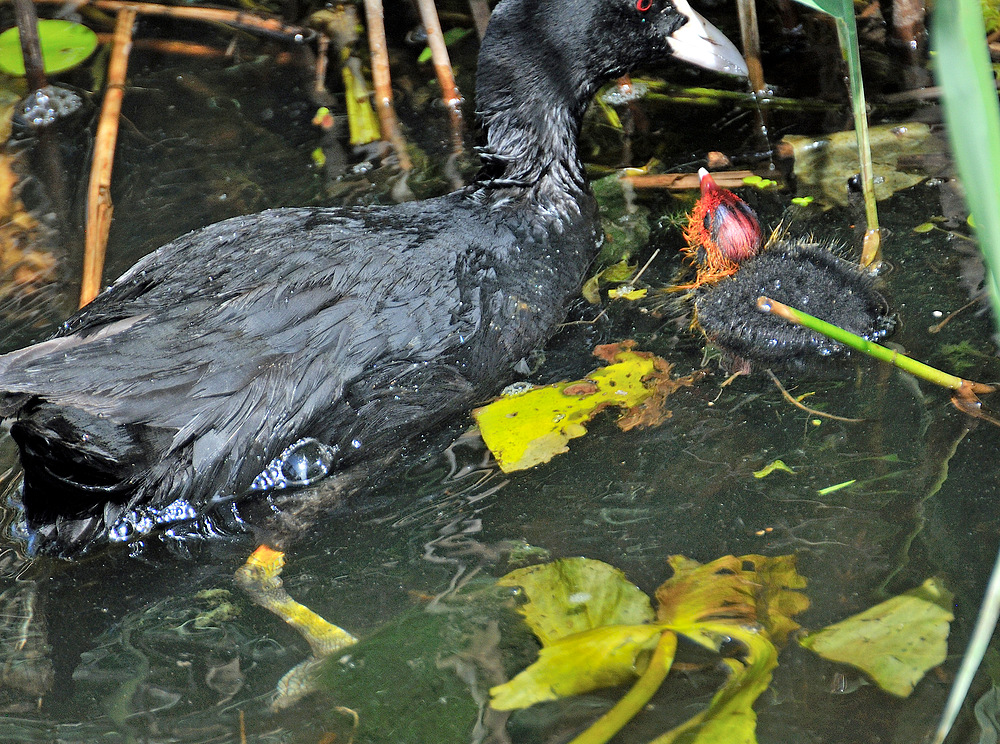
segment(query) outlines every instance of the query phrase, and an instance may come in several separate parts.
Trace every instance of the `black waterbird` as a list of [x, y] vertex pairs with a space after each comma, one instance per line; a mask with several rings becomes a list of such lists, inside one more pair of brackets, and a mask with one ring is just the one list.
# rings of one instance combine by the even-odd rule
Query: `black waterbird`
[[641, 64], [676, 58], [729, 73], [743, 73], [744, 62], [730, 42], [681, 0], [503, 0], [495, 10], [479, 56], [476, 101], [485, 136], [482, 170], [473, 185], [440, 198], [385, 207], [277, 209], [219, 222], [179, 238], [141, 260], [46, 341], [0, 357], [0, 415], [10, 418], [24, 469], [23, 508], [36, 549], [70, 556], [107, 540], [122, 541], [198, 516], [215, 503], [311, 482], [330, 473], [338, 477], [398, 447], [402, 441], [496, 393], [512, 376], [516, 364], [553, 334], [600, 244], [596, 209], [575, 144], [583, 114], [597, 87]]

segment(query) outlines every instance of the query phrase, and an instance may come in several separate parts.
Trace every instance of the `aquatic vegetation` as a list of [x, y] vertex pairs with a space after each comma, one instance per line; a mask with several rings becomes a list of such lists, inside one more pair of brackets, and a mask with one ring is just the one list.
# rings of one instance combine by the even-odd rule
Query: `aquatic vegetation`
[[632, 351], [633, 342], [597, 347], [594, 354], [611, 364], [593, 371], [581, 380], [527, 389], [518, 386], [491, 404], [474, 410], [473, 414], [484, 440], [504, 472], [526, 469], [548, 461], [554, 456], [568, 450], [568, 441], [586, 434], [586, 423], [607, 406], [616, 406], [626, 409], [617, 423], [625, 431], [638, 425], [651, 426], [660, 423], [671, 415], [663, 407], [667, 397], [680, 387], [693, 385], [696, 375], [674, 378], [670, 376], [671, 364], [647, 352]]
[[[45, 73], [53, 74], [72, 69], [90, 57], [98, 45], [97, 35], [84, 25], [70, 21], [43, 19], [38, 22], [38, 31]], [[23, 76], [25, 72], [18, 29], [14, 27], [0, 34], [0, 69], [9, 74]]]

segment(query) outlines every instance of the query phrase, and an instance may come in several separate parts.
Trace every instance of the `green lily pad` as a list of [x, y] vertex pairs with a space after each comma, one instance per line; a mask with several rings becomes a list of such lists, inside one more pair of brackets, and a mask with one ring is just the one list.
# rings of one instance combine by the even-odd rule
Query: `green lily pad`
[[884, 690], [900, 697], [908, 696], [925, 673], [945, 660], [947, 652], [947, 638], [953, 616], [951, 609], [953, 596], [938, 579], [929, 579], [919, 587], [892, 598], [863, 612], [801, 638], [800, 644], [829, 660], [849, 664], [863, 671]]
[[[45, 73], [54, 74], [74, 68], [88, 58], [97, 47], [98, 41], [96, 34], [85, 26], [70, 21], [45, 19], [38, 22], [38, 29]], [[12, 28], [0, 34], [0, 69], [12, 75], [24, 76], [25, 70], [21, 49], [18, 28]]]

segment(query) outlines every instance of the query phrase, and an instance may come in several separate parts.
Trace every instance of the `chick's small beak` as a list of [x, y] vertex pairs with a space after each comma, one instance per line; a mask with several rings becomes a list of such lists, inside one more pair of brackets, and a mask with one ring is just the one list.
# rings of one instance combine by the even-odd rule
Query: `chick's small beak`
[[677, 11], [687, 18], [687, 22], [670, 36], [669, 42], [674, 56], [680, 60], [708, 69], [724, 73], [746, 77], [748, 73], [748, 65], [734, 44], [720, 31], [690, 7], [688, 0], [671, 0]]

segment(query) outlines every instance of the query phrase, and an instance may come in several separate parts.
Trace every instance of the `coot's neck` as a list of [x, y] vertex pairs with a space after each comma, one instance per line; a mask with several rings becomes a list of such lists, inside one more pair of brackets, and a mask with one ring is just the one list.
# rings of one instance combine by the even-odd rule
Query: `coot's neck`
[[585, 28], [586, 19], [574, 17], [574, 12], [559, 3], [540, 3], [535, 0], [506, 0], [496, 8], [481, 47], [476, 88], [477, 111], [486, 134], [486, 145], [480, 149], [484, 165], [475, 182], [480, 198], [497, 203], [509, 203], [511, 199], [533, 202], [535, 207], [565, 219], [578, 213], [579, 199], [588, 192], [577, 144], [582, 116], [602, 79], [588, 71], [587, 49], [582, 48], [583, 33], [567, 33], [567, 24]]

